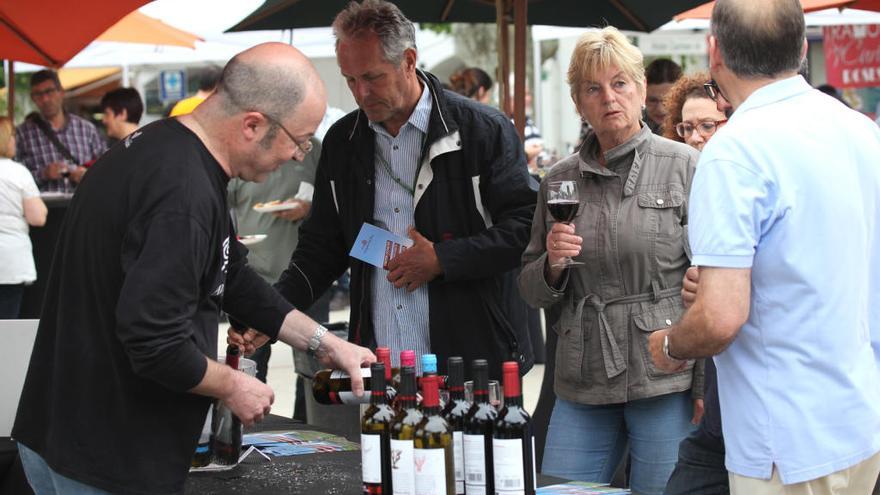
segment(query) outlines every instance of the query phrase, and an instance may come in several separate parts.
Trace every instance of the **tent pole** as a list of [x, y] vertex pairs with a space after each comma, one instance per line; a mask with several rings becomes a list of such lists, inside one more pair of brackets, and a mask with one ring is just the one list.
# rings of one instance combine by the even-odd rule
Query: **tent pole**
[[15, 98], [14, 83], [15, 79], [14, 68], [14, 60], [7, 60], [8, 66], [8, 72], [7, 70], [8, 77], [6, 82], [7, 84], [7, 110], [10, 121], [14, 122], [15, 111], [14, 104]]
[[496, 0], [496, 17], [498, 32], [497, 38], [498, 44], [498, 52], [499, 58], [497, 79], [500, 94], [499, 101], [502, 111], [509, 115], [512, 109], [509, 87], [509, 76], [510, 72], [509, 55], [508, 25], [506, 15], [506, 8], [507, 4], [506, 0]]
[[514, 0], [515, 45], [514, 50], [515, 67], [514, 71], [514, 120], [517, 131], [522, 139], [524, 138], [525, 118], [525, 92], [526, 62], [526, 36], [527, 28], [526, 24], [527, 12], [527, 0]]

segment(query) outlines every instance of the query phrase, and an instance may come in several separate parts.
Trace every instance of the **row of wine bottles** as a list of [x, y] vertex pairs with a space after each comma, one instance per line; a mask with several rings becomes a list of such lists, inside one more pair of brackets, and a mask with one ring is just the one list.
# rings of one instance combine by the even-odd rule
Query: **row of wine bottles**
[[488, 363], [483, 359], [473, 360], [473, 402], [466, 401], [464, 395], [464, 363], [461, 357], [449, 357], [445, 383], [451, 397], [441, 409], [439, 398], [439, 383], [443, 378], [427, 373], [421, 379], [421, 406], [417, 405], [415, 368], [402, 362], [399, 383], [393, 403], [389, 398], [388, 380], [393, 376], [380, 354], [380, 361], [370, 366], [370, 405], [362, 416], [361, 430], [363, 494], [378, 495], [534, 494], [536, 490], [534, 446], [530, 417], [523, 407], [518, 363], [512, 361], [503, 363], [504, 407], [499, 411], [489, 402]]
[[[238, 417], [228, 408], [224, 402], [218, 399], [214, 403], [207, 417], [205, 426], [201, 434], [191, 466], [195, 468], [207, 466], [212, 463], [219, 465], [233, 466], [238, 464], [242, 443], [242, 425]], [[229, 345], [226, 352], [225, 364], [236, 370], [239, 368], [239, 350], [237, 346]]]

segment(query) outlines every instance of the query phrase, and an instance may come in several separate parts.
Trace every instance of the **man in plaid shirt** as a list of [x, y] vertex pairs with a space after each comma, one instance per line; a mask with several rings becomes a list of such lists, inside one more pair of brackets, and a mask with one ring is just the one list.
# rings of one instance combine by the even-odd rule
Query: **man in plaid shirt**
[[[52, 184], [62, 179], [64, 172], [69, 173], [69, 178], [73, 184], [78, 184], [87, 169], [83, 165], [97, 159], [106, 148], [106, 144], [93, 124], [82, 118], [64, 111], [63, 106], [64, 92], [56, 72], [51, 70], [41, 70], [32, 75], [30, 83], [32, 100], [39, 109], [39, 115], [34, 113], [15, 129], [18, 153], [17, 160], [27, 166], [31, 171], [40, 189], [45, 190]], [[40, 128], [34, 119], [40, 119], [53, 130], [62, 144], [67, 147], [74, 160], [65, 157]]]

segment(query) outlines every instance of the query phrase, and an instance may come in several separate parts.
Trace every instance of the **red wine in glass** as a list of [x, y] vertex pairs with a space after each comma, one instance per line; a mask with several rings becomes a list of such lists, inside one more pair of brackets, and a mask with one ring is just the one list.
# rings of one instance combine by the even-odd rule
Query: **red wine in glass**
[[[547, 206], [550, 213], [558, 222], [570, 224], [577, 214], [579, 209], [579, 200], [577, 182], [573, 180], [564, 180], [562, 181], [553, 181], [548, 183], [547, 196]], [[557, 267], [567, 267], [579, 265], [583, 265], [583, 262], [575, 261], [569, 257], [565, 257], [551, 266]]]

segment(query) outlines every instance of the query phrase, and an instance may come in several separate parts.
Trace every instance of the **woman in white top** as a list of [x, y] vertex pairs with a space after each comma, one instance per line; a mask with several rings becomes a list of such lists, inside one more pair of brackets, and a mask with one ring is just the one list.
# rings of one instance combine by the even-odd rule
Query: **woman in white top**
[[48, 209], [41, 198], [33, 177], [27, 168], [11, 159], [15, 154], [15, 144], [14, 129], [10, 120], [5, 117], [0, 117], [0, 319], [13, 319], [18, 318], [24, 285], [31, 283], [36, 279], [36, 272], [29, 235], [29, 226], [41, 226], [45, 224]]

